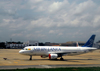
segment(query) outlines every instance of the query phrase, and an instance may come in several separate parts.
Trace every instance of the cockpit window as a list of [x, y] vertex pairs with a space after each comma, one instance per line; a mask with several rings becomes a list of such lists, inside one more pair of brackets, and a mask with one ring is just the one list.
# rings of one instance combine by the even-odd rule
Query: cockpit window
[[31, 48], [23, 48], [25, 49], [21, 49], [24, 50], [31, 50]]

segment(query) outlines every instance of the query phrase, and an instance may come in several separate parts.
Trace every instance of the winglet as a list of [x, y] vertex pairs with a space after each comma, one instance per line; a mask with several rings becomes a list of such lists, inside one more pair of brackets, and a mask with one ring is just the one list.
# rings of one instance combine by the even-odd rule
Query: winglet
[[81, 46], [84, 47], [92, 47], [94, 42], [95, 36], [97, 35], [92, 35], [89, 39], [85, 44], [86, 45]]

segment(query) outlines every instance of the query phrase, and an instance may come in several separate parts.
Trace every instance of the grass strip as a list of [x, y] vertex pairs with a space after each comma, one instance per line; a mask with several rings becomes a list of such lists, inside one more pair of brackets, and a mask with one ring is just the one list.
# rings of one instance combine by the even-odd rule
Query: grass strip
[[33, 71], [31, 70], [38, 71], [100, 71], [100, 67], [76, 67], [78, 68], [74, 67], [72, 68], [34, 68], [22, 69], [9, 69], [3, 70], [5, 69], [0, 70], [1, 71]]

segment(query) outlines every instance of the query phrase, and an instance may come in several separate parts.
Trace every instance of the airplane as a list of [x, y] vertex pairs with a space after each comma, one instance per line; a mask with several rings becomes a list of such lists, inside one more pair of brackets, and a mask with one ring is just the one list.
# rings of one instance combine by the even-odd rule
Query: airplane
[[86, 53], [91, 52], [97, 49], [98, 48], [93, 47], [94, 40], [96, 35], [92, 35], [86, 43], [82, 46], [74, 47], [76, 46], [66, 46], [68, 47], [64, 46], [28, 46], [19, 51], [20, 54], [26, 55], [30, 56], [30, 59], [28, 60], [32, 60], [32, 56], [41, 56], [43, 58], [49, 57], [49, 59], [58, 59], [56, 58], [61, 57], [60, 60], [63, 60], [62, 56], [69, 55], [71, 56], [76, 55], [82, 54]]

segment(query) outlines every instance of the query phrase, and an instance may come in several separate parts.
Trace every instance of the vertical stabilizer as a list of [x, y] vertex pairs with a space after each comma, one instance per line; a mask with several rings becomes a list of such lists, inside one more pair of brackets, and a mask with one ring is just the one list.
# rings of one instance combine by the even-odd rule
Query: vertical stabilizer
[[94, 42], [95, 36], [97, 35], [92, 35], [89, 39], [85, 44], [86, 45], [81, 46], [84, 47], [92, 47]]
[[78, 42], [77, 41], [76, 44], [78, 48], [79, 46]]

